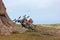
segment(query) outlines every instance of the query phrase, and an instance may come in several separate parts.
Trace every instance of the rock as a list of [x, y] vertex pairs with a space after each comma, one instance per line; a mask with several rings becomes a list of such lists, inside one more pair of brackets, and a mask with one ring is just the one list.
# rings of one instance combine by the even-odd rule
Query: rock
[[7, 14], [6, 9], [3, 2], [1, 1], [3, 0], [0, 0], [0, 34], [6, 35], [10, 35], [13, 31], [18, 31], [18, 28], [20, 28], [16, 25], [17, 24], [12, 22]]

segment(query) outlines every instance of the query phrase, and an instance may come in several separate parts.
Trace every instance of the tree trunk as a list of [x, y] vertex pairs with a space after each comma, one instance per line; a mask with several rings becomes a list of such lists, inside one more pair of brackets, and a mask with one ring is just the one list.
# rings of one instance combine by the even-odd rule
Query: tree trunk
[[1, 34], [8, 35], [9, 34], [15, 30], [17, 30], [13, 28], [19, 27], [14, 23], [12, 22], [7, 14], [6, 9], [2, 1], [3, 0], [0, 0], [0, 34], [3, 35]]

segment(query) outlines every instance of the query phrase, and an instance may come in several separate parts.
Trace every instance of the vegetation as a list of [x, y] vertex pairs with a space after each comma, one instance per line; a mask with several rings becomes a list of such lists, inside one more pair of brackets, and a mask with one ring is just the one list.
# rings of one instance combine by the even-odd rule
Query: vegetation
[[[37, 24], [37, 27], [35, 27], [42, 31], [42, 33], [30, 30], [27, 31], [23, 33], [12, 33], [12, 35], [4, 36], [0, 36], [0, 40], [60, 40], [60, 36], [58, 35], [53, 34], [55, 35], [50, 35], [46, 34], [48, 35], [43, 34], [46, 33], [44, 31], [50, 30], [48, 31], [55, 30], [53, 31], [57, 30], [55, 28], [47, 27], [43, 27], [40, 25], [39, 27]], [[54, 24], [54, 26], [55, 26], [55, 25]], [[45, 33], [43, 33], [43, 32], [44, 32]]]

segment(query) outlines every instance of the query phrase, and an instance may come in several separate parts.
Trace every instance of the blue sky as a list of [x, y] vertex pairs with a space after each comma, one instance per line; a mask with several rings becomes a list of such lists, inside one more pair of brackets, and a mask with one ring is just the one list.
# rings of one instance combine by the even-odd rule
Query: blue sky
[[12, 19], [19, 18], [17, 17], [22, 16], [26, 14], [28, 17], [28, 15], [32, 18], [33, 18], [35, 24], [51, 24], [60, 23], [60, 0], [3, 0], [3, 2], [4, 2], [7, 9], [7, 12], [10, 18]]

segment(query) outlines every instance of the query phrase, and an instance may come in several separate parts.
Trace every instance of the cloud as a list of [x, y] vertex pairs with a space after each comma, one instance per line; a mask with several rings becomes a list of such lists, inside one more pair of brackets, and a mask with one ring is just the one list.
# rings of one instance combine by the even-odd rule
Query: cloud
[[15, 10], [19, 12], [22, 12], [30, 10], [30, 11], [34, 12], [38, 13], [37, 12], [45, 14], [44, 13], [44, 12], [47, 13], [58, 13], [59, 15], [60, 11], [59, 13], [60, 7], [60, 0], [3, 0], [4, 4], [5, 3], [7, 10], [7, 11], [11, 11]]
[[26, 7], [24, 6], [29, 7], [34, 7], [32, 8], [36, 7], [39, 8], [43, 8], [47, 7], [48, 1], [49, 0], [9, 0], [11, 1], [7, 0], [3, 0], [6, 6], [9, 7], [22, 6]]
[[[60, 17], [59, 19], [60, 15], [60, 0], [3, 0], [4, 4], [5, 3], [7, 10], [7, 11], [11, 17], [12, 18], [14, 17], [10, 15], [14, 15], [16, 18], [16, 15], [20, 16], [18, 15], [24, 15], [25, 13], [28, 14], [25, 12], [30, 11], [30, 14], [27, 15], [33, 16], [31, 17], [35, 19], [33, 20], [37, 22], [37, 18], [39, 23], [41, 22], [45, 22], [46, 24], [45, 20], [51, 22], [55, 21], [53, 22], [57, 21], [59, 22], [60, 21]], [[40, 20], [39, 18], [40, 16]], [[13, 14], [10, 14], [11, 13]], [[18, 13], [18, 14], [17, 15], [17, 13]], [[24, 14], [21, 14], [22, 13]], [[58, 20], [59, 20], [59, 21], [58, 21]]]
[[42, 9], [45, 10], [43, 9], [48, 10], [48, 8], [55, 8], [55, 5], [57, 8], [60, 3], [60, 0], [3, 0], [8, 10], [11, 9], [17, 9], [15, 8], [20, 9], [18, 8], [26, 9], [24, 8], [28, 9], [32, 9], [33, 10], [38, 9]]

